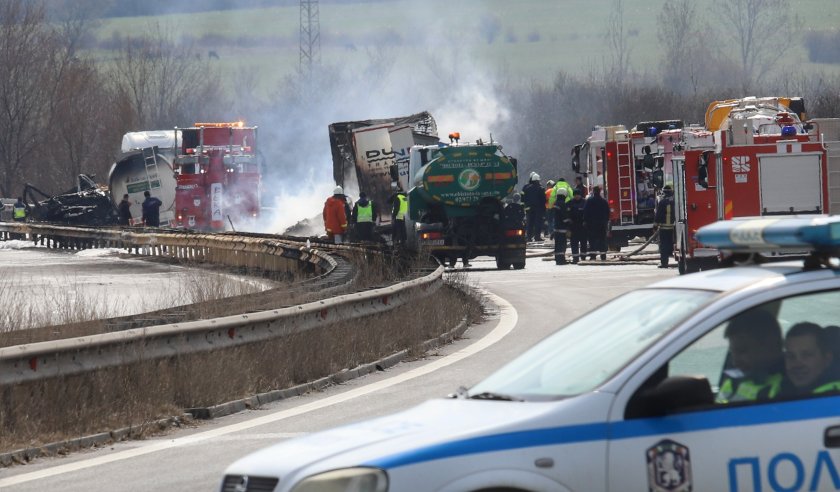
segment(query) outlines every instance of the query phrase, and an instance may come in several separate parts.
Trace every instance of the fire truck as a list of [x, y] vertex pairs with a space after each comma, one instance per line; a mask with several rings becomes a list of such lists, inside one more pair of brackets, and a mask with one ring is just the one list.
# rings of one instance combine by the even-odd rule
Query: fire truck
[[595, 186], [601, 186], [603, 197], [609, 202], [610, 216], [608, 236], [608, 246], [612, 251], [628, 245], [629, 240], [635, 237], [649, 238], [653, 232], [654, 212], [656, 201], [656, 192], [673, 180], [672, 158], [674, 145], [680, 141], [684, 126], [681, 120], [640, 122], [629, 130], [624, 125], [606, 126], [596, 126], [585, 143], [575, 146], [572, 150], [572, 166], [575, 172], [585, 176], [587, 189], [591, 190]]
[[175, 193], [175, 226], [190, 229], [216, 231], [224, 230], [229, 226], [233, 229], [251, 227], [259, 215], [260, 201], [261, 169], [257, 159], [257, 127], [246, 127], [243, 122], [228, 123], [197, 123], [191, 128], [176, 128], [176, 134], [180, 135], [180, 141], [173, 164], [176, 182]]
[[[721, 219], [750, 216], [765, 216], [769, 222], [777, 216], [811, 214], [840, 213], [840, 118], [806, 120], [803, 100], [799, 98], [765, 97], [761, 98], [750, 97], [736, 100], [715, 101], [708, 106], [705, 118], [705, 128], [683, 129], [672, 154], [676, 216], [675, 254], [681, 273], [716, 267], [718, 260], [718, 250], [705, 246], [696, 240], [695, 233], [701, 227]], [[744, 231], [743, 241], [750, 241], [749, 231]]]

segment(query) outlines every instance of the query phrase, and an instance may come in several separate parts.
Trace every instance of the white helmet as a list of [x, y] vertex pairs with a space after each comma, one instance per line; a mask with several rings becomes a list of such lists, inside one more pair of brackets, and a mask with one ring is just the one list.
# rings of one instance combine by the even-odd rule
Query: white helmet
[[556, 190], [556, 194], [560, 196], [567, 197], [568, 193], [567, 189], [562, 187], [561, 187]]
[[336, 195], [343, 194], [343, 188], [340, 186], [336, 186], [333, 191], [333, 194]]
[[540, 181], [541, 179], [539, 175], [535, 171], [533, 174], [532, 172], [531, 179], [533, 181]]

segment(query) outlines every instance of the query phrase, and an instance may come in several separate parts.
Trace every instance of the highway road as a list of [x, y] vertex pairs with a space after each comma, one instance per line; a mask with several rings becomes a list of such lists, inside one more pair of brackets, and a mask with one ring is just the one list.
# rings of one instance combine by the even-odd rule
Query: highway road
[[402, 363], [390, 369], [317, 392], [215, 420], [146, 440], [123, 442], [58, 458], [41, 459], [27, 465], [0, 470], [0, 490], [5, 492], [54, 490], [75, 491], [137, 491], [160, 490], [197, 491], [217, 490], [227, 465], [251, 452], [280, 441], [327, 428], [401, 410], [428, 399], [445, 396], [460, 387], [473, 385], [495, 369], [567, 322], [609, 299], [629, 290], [677, 275], [676, 269], [660, 270], [653, 265], [557, 266], [540, 258], [529, 258], [526, 270], [502, 272], [490, 270], [491, 262], [474, 261], [473, 268], [489, 267], [486, 271], [473, 271], [467, 276], [470, 283], [488, 292], [489, 313], [485, 321], [469, 328], [463, 338], [417, 360]]

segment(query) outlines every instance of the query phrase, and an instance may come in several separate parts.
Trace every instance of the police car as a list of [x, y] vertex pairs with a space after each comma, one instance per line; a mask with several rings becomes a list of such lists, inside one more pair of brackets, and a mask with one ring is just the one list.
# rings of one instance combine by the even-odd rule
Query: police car
[[[698, 231], [697, 240], [729, 252], [733, 266], [674, 278], [620, 296], [562, 328], [472, 388], [445, 399], [433, 400], [404, 412], [287, 441], [240, 459], [226, 470], [221, 491], [267, 490], [300, 492], [471, 491], [779, 491], [840, 489], [840, 394], [835, 392], [722, 403], [715, 400], [725, 372], [733, 370], [726, 330], [731, 319], [757, 309], [772, 314], [784, 332], [803, 321], [826, 327], [840, 324], [840, 217], [813, 216], [778, 219], [764, 218], [718, 222]], [[761, 263], [759, 253], [812, 250], [803, 261]], [[823, 347], [828, 354], [835, 350], [840, 363], [840, 347]]]

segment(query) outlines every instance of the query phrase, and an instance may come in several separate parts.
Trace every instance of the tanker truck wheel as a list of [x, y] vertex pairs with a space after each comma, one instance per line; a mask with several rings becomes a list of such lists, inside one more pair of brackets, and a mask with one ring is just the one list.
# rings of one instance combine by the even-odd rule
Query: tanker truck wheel
[[502, 270], [509, 270], [511, 265], [511, 262], [507, 259], [505, 255], [499, 254], [496, 258], [496, 263], [497, 269]]
[[526, 254], [524, 249], [520, 251], [517, 251], [512, 257], [511, 262], [513, 266], [516, 270], [524, 269], [526, 264]]

